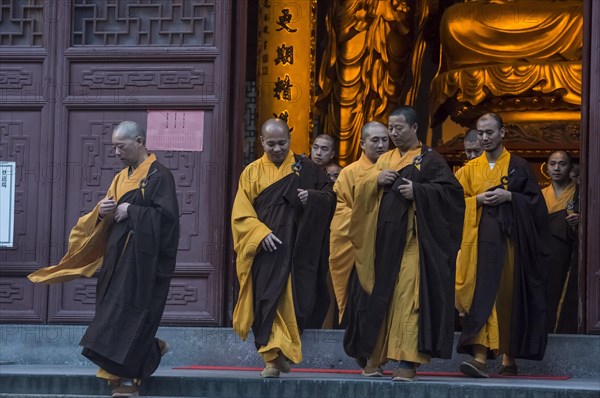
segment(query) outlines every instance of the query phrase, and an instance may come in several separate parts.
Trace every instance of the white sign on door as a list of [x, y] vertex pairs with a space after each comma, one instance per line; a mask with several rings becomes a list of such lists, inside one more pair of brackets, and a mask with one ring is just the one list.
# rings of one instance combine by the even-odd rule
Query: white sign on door
[[14, 220], [15, 192], [15, 185], [16, 163], [0, 161], [0, 247], [13, 247]]

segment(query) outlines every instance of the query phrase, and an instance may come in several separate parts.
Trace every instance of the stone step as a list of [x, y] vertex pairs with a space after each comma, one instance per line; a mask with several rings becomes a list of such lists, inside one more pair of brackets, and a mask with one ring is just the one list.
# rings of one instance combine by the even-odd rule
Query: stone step
[[[596, 379], [542, 380], [505, 378], [473, 379], [462, 377], [443, 377], [421, 376], [418, 381], [407, 383], [391, 381], [390, 377], [368, 378], [353, 374], [306, 373], [294, 372], [284, 375], [278, 379], [261, 379], [257, 371], [211, 371], [179, 370], [163, 367], [142, 384], [141, 395], [147, 397], [262, 398], [310, 398], [314, 397], [333, 398], [341, 397], [348, 398], [370, 397], [383, 398], [409, 397], [414, 398], [438, 397], [457, 398], [467, 397], [506, 398], [598, 398], [600, 394], [600, 381]], [[36, 398], [106, 397], [110, 394], [108, 385], [95, 377], [95, 367], [35, 365], [0, 365], [0, 390], [5, 397], [16, 398], [20, 396]]]
[[[160, 327], [157, 336], [170, 342], [171, 351], [163, 359], [161, 366], [170, 367], [193, 365], [241, 367], [258, 367], [262, 365], [251, 336], [244, 343], [230, 328]], [[85, 326], [73, 325], [14, 325], [2, 324], [0, 328], [0, 363], [12, 363], [20, 365], [56, 365], [89, 366], [90, 362], [80, 354], [82, 349], [78, 344], [85, 330]], [[582, 335], [550, 335], [545, 357], [543, 361], [518, 361], [521, 373], [533, 375], [568, 375], [580, 378], [600, 378], [600, 336]], [[356, 369], [356, 363], [343, 352], [343, 330], [306, 330], [302, 337], [303, 362], [299, 365], [303, 368], [324, 369]], [[432, 360], [430, 364], [420, 367], [421, 371], [448, 372], [457, 372], [460, 362], [468, 357], [455, 353], [450, 360]], [[489, 361], [492, 370], [500, 368], [499, 361], [495, 363]]]

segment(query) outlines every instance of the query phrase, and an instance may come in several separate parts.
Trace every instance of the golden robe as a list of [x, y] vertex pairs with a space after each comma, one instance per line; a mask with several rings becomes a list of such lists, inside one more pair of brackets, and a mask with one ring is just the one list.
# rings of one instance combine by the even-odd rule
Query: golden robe
[[[498, 185], [502, 177], [507, 175], [510, 161], [510, 154], [505, 147], [492, 168], [485, 154], [467, 163], [456, 175], [464, 190], [466, 207], [461, 248], [457, 256], [456, 279], [456, 307], [460, 313], [468, 313], [472, 304], [476, 283], [478, 255], [478, 240], [479, 224], [482, 208], [477, 206], [476, 196]], [[508, 239], [507, 252], [499, 292], [498, 298], [487, 323], [471, 343], [485, 346], [495, 353], [506, 347], [509, 338], [510, 310], [510, 299], [512, 295], [512, 272], [514, 260], [513, 247]], [[502, 315], [497, 312], [499, 304], [502, 308]], [[499, 322], [502, 328], [502, 337], [500, 329]]]
[[[546, 290], [549, 231], [547, 209], [537, 181], [527, 161], [503, 149], [498, 159], [493, 165], [488, 162], [487, 155], [483, 155], [469, 162], [459, 176], [459, 181], [463, 187], [466, 205], [461, 248], [457, 257], [456, 272], [456, 305], [459, 311], [465, 313], [465, 321], [457, 346], [457, 352], [473, 355], [475, 345], [486, 347], [488, 358], [493, 359], [500, 352], [515, 358], [542, 360], [547, 343], [547, 309]], [[503, 188], [511, 193], [510, 201], [495, 206], [483, 205], [478, 208], [475, 196], [495, 188]]]
[[[68, 250], [58, 265], [46, 267], [31, 273], [28, 277], [32, 282], [55, 283], [63, 283], [82, 276], [91, 277], [103, 263], [104, 255], [106, 248], [106, 241], [111, 224], [115, 221], [112, 217], [105, 217], [98, 222], [99, 210], [98, 203], [91, 212], [79, 218], [78, 222], [72, 230], [69, 237]], [[122, 196], [131, 191], [139, 188], [140, 181], [146, 177], [150, 167], [156, 159], [155, 155], [151, 153], [129, 176], [129, 168], [125, 168], [115, 176], [106, 194], [106, 198], [112, 197], [117, 203]]]
[[541, 190], [545, 201], [548, 208], [548, 213], [550, 214], [566, 209], [568, 202], [572, 201], [576, 190], [576, 183], [572, 180], [567, 187], [563, 191], [558, 197], [552, 184], [545, 188]]
[[[287, 156], [279, 168], [269, 160], [266, 154], [246, 167], [240, 176], [238, 189], [232, 211], [232, 228], [234, 248], [237, 255], [236, 267], [240, 288], [238, 299], [233, 316], [233, 327], [236, 333], [245, 341], [254, 321], [253, 288], [251, 269], [255, 257], [262, 241], [272, 231], [258, 219], [253, 203], [256, 198], [269, 186], [285, 177], [292, 172], [292, 166], [295, 162], [293, 152], [289, 151]], [[296, 320], [293, 300], [291, 280], [289, 277], [285, 289], [280, 298], [276, 314], [268, 344], [258, 349], [264, 361], [274, 361], [280, 352], [292, 362], [297, 363], [302, 361], [300, 333]]]
[[[406, 246], [403, 253], [400, 270], [386, 318], [370, 359], [373, 366], [385, 363], [389, 360], [402, 360], [420, 363], [429, 363], [430, 357], [418, 351], [419, 297], [419, 252], [417, 235], [413, 232], [417, 227], [413, 217], [414, 210], [410, 209]], [[421, 146], [403, 154], [397, 149], [387, 152], [380, 157], [374, 167], [366, 171], [357, 186], [350, 224], [350, 236], [356, 252], [356, 267], [358, 279], [363, 289], [370, 294], [375, 283], [375, 272], [374, 268], [377, 222], [379, 211], [379, 206], [383, 192], [377, 184], [377, 176], [383, 170], [399, 170], [411, 164], [416, 156], [421, 155]]]
[[339, 321], [341, 322], [346, 305], [348, 292], [348, 283], [355, 264], [355, 254], [349, 236], [350, 221], [354, 200], [354, 194], [356, 183], [361, 174], [363, 174], [373, 168], [373, 164], [363, 153], [358, 161], [354, 162], [341, 170], [338, 178], [333, 188], [337, 198], [337, 203], [335, 213], [330, 226], [330, 254], [329, 259], [330, 273], [337, 303], [339, 310]]

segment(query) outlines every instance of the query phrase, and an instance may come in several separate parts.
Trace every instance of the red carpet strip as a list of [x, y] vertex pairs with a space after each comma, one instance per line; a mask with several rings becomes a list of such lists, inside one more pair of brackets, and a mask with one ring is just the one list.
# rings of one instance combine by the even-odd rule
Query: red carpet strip
[[[174, 367], [175, 370], [203, 370], [226, 371], [250, 371], [259, 372], [264, 368], [252, 367], [238, 367], [216, 366], [206, 366], [192, 365], [190, 366], [186, 366]], [[313, 373], [336, 374], [361, 374], [361, 370], [333, 369], [319, 369], [297, 368], [293, 368], [291, 372], [300, 373]], [[491, 373], [490, 378], [502, 378], [525, 379], [548, 380], [569, 380], [571, 376], [532, 375], [505, 376]], [[449, 377], [466, 378], [467, 376], [460, 372], [417, 372], [417, 376], [434, 377]], [[391, 375], [392, 371], [386, 371], [385, 375]]]

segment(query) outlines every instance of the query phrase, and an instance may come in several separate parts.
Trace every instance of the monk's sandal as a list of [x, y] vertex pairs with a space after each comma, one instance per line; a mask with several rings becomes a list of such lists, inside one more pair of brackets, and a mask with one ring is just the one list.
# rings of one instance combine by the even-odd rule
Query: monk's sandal
[[260, 376], [263, 378], [279, 378], [280, 374], [280, 370], [273, 366], [269, 365], [268, 365], [261, 371]]
[[170, 347], [168, 343], [165, 341], [160, 339], [156, 339], [158, 340], [158, 344], [160, 351], [161, 357], [168, 353], [170, 351]]
[[138, 386], [130, 380], [121, 380], [115, 383], [111, 383], [112, 387], [111, 393], [113, 398], [131, 397], [135, 397], [139, 396]]
[[394, 372], [392, 376], [392, 381], [414, 381], [416, 378], [416, 369], [412, 368], [413, 369], [403, 368], [399, 368], [394, 371]]
[[469, 360], [471, 361], [463, 361], [460, 365], [460, 371], [466, 375], [471, 377], [480, 378], [489, 378], [489, 369], [487, 365], [479, 362], [474, 359]]
[[382, 377], [383, 375], [383, 371], [382, 367], [378, 366], [377, 367], [370, 365], [366, 365], [362, 372], [362, 375], [366, 377]]

